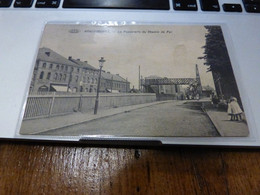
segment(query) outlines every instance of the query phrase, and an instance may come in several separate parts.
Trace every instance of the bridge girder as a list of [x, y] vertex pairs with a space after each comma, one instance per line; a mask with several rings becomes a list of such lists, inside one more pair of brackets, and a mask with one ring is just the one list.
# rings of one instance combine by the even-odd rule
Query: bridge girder
[[192, 83], [197, 82], [199, 83], [200, 80], [196, 78], [160, 78], [156, 79], [145, 79], [142, 81], [142, 85], [144, 86], [155, 85], [188, 85]]

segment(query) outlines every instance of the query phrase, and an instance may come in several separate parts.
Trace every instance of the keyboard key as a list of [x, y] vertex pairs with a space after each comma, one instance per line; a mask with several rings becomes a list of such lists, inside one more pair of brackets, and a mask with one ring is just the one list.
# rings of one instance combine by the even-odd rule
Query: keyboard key
[[0, 0], [0, 7], [10, 7], [10, 6], [12, 2], [12, 0]]
[[260, 4], [260, 0], [244, 0], [242, 1], [246, 4]]
[[203, 11], [220, 11], [220, 7], [218, 1], [219, 0], [200, 0], [201, 8]]
[[182, 10], [193, 11], [197, 11], [198, 7], [197, 9], [197, 5], [196, 0], [173, 0], [173, 5], [175, 10]]
[[223, 5], [223, 10], [226, 12], [242, 12], [242, 8], [240, 4], [223, 4], [222, 7]]
[[60, 0], [37, 0], [35, 7], [38, 8], [58, 8], [60, 3]]
[[162, 10], [169, 10], [170, 8], [169, 4], [169, 0], [120, 0], [64, 0], [63, 7], [64, 8], [107, 8], [112, 9], [110, 8], [117, 9], [143, 9]]
[[260, 0], [243, 0], [245, 8], [246, 11], [252, 13], [260, 13]]
[[245, 4], [245, 8], [247, 12], [254, 13], [260, 13], [260, 4], [255, 4], [257, 5], [253, 4]]
[[14, 7], [31, 7], [33, 2], [33, 0], [16, 0], [14, 4]]

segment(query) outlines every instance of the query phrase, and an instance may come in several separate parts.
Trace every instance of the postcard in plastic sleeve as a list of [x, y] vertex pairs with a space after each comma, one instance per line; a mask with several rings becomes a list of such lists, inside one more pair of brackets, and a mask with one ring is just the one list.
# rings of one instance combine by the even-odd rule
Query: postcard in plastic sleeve
[[35, 62], [21, 128], [19, 133], [23, 135], [75, 136], [108, 135], [132, 137], [199, 137], [248, 136], [249, 132], [247, 125], [242, 103], [233, 72], [231, 63], [220, 25], [178, 25], [174, 24], [160, 25], [122, 25], [114, 26], [83, 24], [46, 24], [38, 51], [37, 58]]

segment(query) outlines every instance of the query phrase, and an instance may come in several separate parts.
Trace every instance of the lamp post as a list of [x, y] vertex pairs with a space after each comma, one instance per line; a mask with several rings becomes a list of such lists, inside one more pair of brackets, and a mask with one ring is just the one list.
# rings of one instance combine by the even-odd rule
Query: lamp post
[[128, 90], [127, 87], [128, 78], [126, 78], [125, 87], [125, 92], [126, 94]]
[[101, 57], [100, 61], [99, 59], [99, 68], [100, 66], [99, 73], [98, 81], [97, 92], [96, 97], [94, 110], [94, 114], [97, 114], [99, 99], [99, 93], [100, 85], [101, 73], [104, 62], [105, 62], [104, 57]]
[[69, 79], [68, 83], [67, 92], [69, 92], [70, 86], [72, 79], [73, 66], [72, 68], [71, 66], [70, 76], [69, 74]]

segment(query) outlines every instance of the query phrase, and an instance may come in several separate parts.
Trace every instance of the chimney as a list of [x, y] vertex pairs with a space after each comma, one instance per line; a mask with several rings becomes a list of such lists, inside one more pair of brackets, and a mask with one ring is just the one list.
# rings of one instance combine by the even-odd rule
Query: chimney
[[71, 60], [72, 60], [72, 56], [69, 56], [68, 59]]
[[50, 52], [45, 52], [45, 54], [49, 57], [50, 56]]

